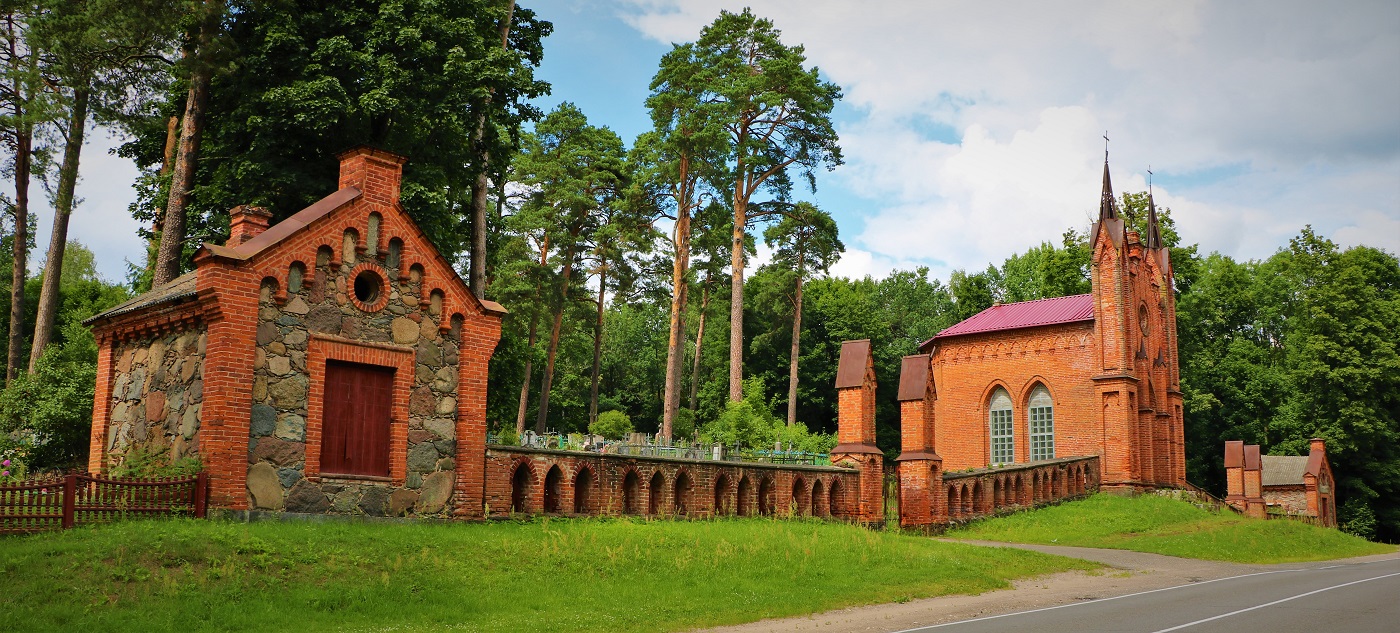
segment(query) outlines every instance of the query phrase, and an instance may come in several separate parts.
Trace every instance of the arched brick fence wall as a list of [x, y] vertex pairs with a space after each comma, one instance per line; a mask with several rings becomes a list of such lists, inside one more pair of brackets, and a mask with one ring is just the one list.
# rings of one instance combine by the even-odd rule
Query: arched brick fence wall
[[[810, 515], [855, 521], [860, 472], [846, 468], [826, 466], [787, 465], [616, 455], [490, 445], [486, 449], [485, 505], [491, 515], [518, 512], [597, 516], [633, 514], [701, 518], [739, 514]], [[523, 494], [523, 503], [512, 502]]]

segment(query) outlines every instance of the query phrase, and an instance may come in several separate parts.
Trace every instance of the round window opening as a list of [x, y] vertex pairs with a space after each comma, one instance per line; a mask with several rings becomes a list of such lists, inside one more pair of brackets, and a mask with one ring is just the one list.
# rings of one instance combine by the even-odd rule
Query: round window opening
[[379, 297], [382, 290], [382, 281], [376, 273], [370, 270], [364, 270], [358, 274], [354, 280], [353, 287], [356, 299], [362, 303], [367, 304], [373, 304]]

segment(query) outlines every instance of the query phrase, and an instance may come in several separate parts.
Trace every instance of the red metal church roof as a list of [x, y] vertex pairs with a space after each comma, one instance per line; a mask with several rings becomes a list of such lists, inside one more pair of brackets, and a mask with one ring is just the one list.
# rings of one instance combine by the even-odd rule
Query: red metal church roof
[[938, 339], [962, 335], [1092, 320], [1094, 316], [1094, 306], [1091, 293], [998, 305], [989, 308], [944, 330], [922, 344], [921, 348]]

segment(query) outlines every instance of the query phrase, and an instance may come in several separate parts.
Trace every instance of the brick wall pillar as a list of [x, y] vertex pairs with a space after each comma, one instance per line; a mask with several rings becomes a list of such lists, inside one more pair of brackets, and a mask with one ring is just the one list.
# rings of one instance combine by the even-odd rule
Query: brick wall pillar
[[1245, 445], [1244, 449], [1243, 470], [1243, 491], [1246, 516], [1258, 518], [1264, 518], [1266, 514], [1266, 508], [1262, 488], [1262, 461], [1260, 457], [1260, 447], [1256, 445]]
[[884, 455], [876, 446], [875, 425], [875, 394], [876, 384], [869, 339], [843, 342], [835, 385], [838, 391], [838, 444], [831, 452], [832, 464], [841, 466], [853, 467], [860, 471], [856, 521], [877, 526], [884, 523]]
[[947, 510], [938, 502], [942, 497], [942, 459], [935, 451], [935, 407], [936, 393], [932, 378], [930, 354], [906, 356], [902, 363], [898, 398], [901, 409], [901, 454], [898, 460], [900, 515], [901, 527], [919, 528], [947, 521]]
[[1226, 441], [1224, 451], [1224, 465], [1226, 473], [1227, 493], [1225, 500], [1228, 504], [1242, 511], [1245, 509], [1244, 498], [1244, 481], [1243, 477], [1244, 445], [1243, 441]]
[[109, 335], [97, 334], [96, 339], [98, 352], [92, 426], [91, 430], [89, 458], [87, 470], [91, 473], [101, 473], [106, 463], [108, 431], [112, 409], [112, 379], [114, 372], [114, 355], [115, 339]]
[[198, 272], [196, 286], [200, 301], [208, 305], [207, 355], [204, 366], [204, 399], [201, 411], [200, 453], [210, 477], [210, 504], [236, 510], [248, 509], [247, 479], [254, 363], [260, 282], [255, 272], [235, 261], [226, 261], [204, 248], [196, 258]]
[[459, 379], [456, 433], [456, 472], [454, 486], [454, 514], [459, 517], [476, 518], [484, 516], [486, 495], [486, 462], [485, 445], [487, 430], [486, 408], [489, 363], [500, 337], [501, 320], [499, 315], [481, 314], [462, 324], [459, 353]]

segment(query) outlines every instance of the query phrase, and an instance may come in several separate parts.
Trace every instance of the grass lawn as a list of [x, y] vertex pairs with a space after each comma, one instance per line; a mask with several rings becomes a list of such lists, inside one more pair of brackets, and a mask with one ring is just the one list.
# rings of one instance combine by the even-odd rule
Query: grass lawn
[[745, 520], [702, 522], [575, 520], [471, 524], [257, 523], [176, 520], [126, 523], [0, 540], [0, 630], [267, 630], [670, 631], [816, 612], [848, 606], [1004, 588], [1012, 579], [1072, 569], [1094, 569], [1095, 564], [1023, 551], [975, 547], [830, 523]]
[[1109, 548], [1156, 553], [1180, 557], [1248, 563], [1274, 563], [1324, 560], [1397, 551], [1394, 546], [1370, 542], [1334, 529], [1325, 529], [1294, 521], [1249, 519], [1229, 512], [1214, 513], [1183, 501], [1152, 495], [1129, 497], [1099, 494], [1084, 500], [978, 522], [946, 534], [951, 538]]

